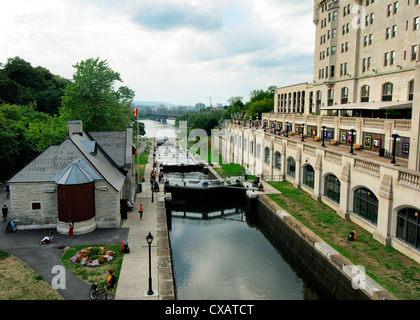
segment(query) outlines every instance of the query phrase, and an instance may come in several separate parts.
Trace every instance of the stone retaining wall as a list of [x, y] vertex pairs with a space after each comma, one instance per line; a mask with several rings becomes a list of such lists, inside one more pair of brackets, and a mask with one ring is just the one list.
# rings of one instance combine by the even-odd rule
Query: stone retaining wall
[[362, 268], [355, 265], [336, 251], [310, 230], [271, 200], [265, 195], [258, 195], [255, 211], [257, 215], [258, 223], [267, 232], [283, 247], [288, 251], [298, 265], [320, 286], [335, 298], [341, 300], [396, 300], [395, 297], [365, 274]]
[[157, 203], [157, 244], [158, 266], [158, 274], [159, 292], [160, 300], [175, 300], [175, 289], [171, 256], [171, 249], [169, 236], [169, 232], [167, 224], [166, 211], [166, 205], [165, 200], [171, 201], [171, 194], [166, 194], [164, 200], [159, 200]]

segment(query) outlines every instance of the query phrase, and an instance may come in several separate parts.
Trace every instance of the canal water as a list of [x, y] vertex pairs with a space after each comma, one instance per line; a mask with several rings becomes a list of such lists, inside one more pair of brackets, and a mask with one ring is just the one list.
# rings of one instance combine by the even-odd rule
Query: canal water
[[[296, 269], [288, 263], [287, 259], [264, 235], [247, 217], [253, 213], [248, 213], [243, 200], [236, 200], [225, 196], [218, 199], [211, 199], [207, 202], [178, 202], [176, 198], [171, 205], [172, 215], [170, 226], [170, 237], [177, 299], [182, 300], [317, 300], [322, 298], [313, 286], [303, 280]], [[174, 130], [172, 124], [164, 125], [153, 122], [150, 127], [146, 121], [145, 125], [147, 137], [151, 137], [160, 130]], [[183, 173], [181, 178], [198, 179], [204, 178], [201, 173], [195, 173], [187, 174]], [[174, 178], [180, 178], [180, 174], [175, 174]]]

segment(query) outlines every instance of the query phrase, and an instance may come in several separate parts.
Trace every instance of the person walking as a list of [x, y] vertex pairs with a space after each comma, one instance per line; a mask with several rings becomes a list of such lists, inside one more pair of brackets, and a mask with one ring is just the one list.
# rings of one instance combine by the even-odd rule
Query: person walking
[[3, 221], [6, 221], [7, 219], [8, 212], [8, 208], [7, 208], [6, 204], [5, 204], [2, 209], [2, 213]]
[[141, 203], [140, 205], [140, 209], [139, 210], [140, 216], [140, 220], [142, 220], [143, 214], [143, 207]]
[[69, 227], [69, 232], [68, 236], [72, 239], [74, 235], [73, 231], [74, 229], [74, 224], [72, 220], [70, 218], [69, 222], [70, 226]]
[[113, 269], [109, 269], [109, 275], [107, 279], [107, 287], [106, 291], [108, 294], [108, 292], [111, 288], [112, 292], [112, 295], [114, 295], [114, 287], [116, 283], [116, 275], [115, 277]]

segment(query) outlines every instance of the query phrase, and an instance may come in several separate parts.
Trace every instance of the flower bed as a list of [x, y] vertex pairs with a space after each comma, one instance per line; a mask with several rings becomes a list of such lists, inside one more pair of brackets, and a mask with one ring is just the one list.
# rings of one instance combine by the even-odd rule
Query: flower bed
[[77, 252], [74, 256], [70, 258], [70, 261], [80, 263], [81, 265], [92, 266], [99, 266], [99, 265], [112, 260], [115, 252], [105, 247], [101, 246], [97, 246], [93, 247], [88, 247], [81, 250]]

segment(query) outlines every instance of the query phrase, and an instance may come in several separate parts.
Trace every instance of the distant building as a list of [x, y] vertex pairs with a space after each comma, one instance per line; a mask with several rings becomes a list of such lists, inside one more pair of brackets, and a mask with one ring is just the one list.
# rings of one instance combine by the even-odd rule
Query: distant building
[[197, 103], [195, 106], [196, 111], [199, 112], [200, 112], [206, 108], [205, 104], [201, 103]]
[[133, 138], [132, 130], [109, 132], [82, 132], [82, 121], [69, 121], [68, 126], [68, 136], [59, 146], [51, 146], [14, 176], [9, 182], [11, 189], [11, 207], [13, 214], [13, 219], [19, 229], [57, 228], [59, 233], [67, 233], [69, 219], [73, 220], [75, 224], [74, 233], [81, 234], [90, 232], [97, 228], [105, 228], [120, 227], [122, 217], [126, 219], [127, 207], [127, 199], [134, 199], [134, 159], [135, 149], [132, 144]]

